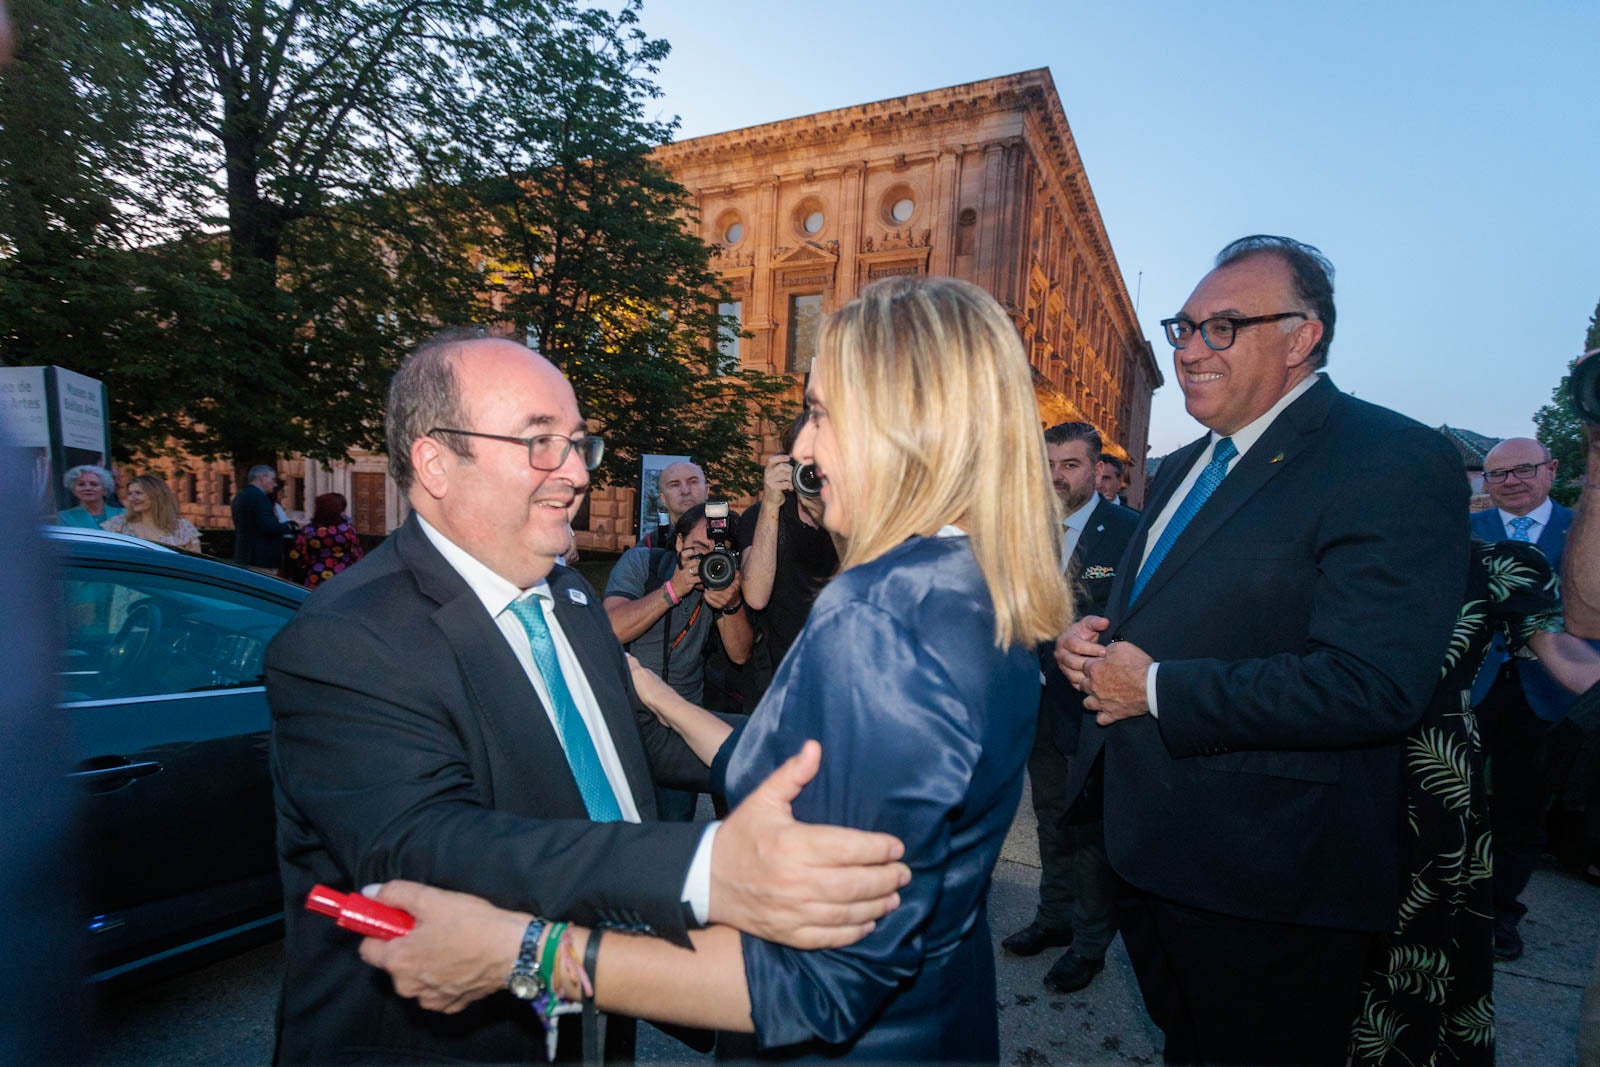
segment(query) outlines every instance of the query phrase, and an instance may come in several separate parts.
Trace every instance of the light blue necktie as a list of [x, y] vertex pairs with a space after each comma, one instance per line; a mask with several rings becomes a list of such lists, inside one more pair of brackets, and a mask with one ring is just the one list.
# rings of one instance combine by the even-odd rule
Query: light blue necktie
[[1129, 604], [1135, 600], [1183, 531], [1221, 482], [1227, 472], [1228, 463], [1239, 453], [1230, 437], [1223, 437], [1216, 442], [1212, 457], [1172, 517], [1136, 577]]
[[590, 819], [599, 822], [621, 820], [621, 811], [587, 727], [572, 697], [560, 668], [554, 643], [537, 595], [510, 603], [509, 609], [521, 624], [529, 639], [534, 661], [549, 691], [559, 736]]
[[1531, 543], [1529, 531], [1535, 520], [1528, 516], [1519, 516], [1512, 519], [1509, 524], [1511, 532], [1510, 540]]

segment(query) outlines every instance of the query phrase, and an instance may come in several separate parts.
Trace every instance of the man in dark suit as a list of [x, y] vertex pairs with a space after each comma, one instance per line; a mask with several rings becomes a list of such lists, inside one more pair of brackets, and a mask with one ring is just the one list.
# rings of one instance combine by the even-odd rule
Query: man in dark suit
[[[279, 848], [289, 910], [277, 1060], [284, 1063], [412, 1059], [497, 1062], [529, 1059], [544, 1038], [533, 1011], [507, 994], [491, 997], [450, 1016], [425, 1012], [394, 994], [385, 976], [360, 963], [356, 936], [299, 907], [318, 882], [344, 889], [404, 877], [479, 894], [508, 907], [685, 941], [689, 924], [714, 921], [804, 947], [852, 941], [894, 903], [893, 893], [907, 875], [891, 837], [795, 824], [786, 815], [797, 777], [777, 775], [718, 827], [654, 823], [652, 777], [703, 790], [706, 771], [679, 740], [642, 710], [598, 595], [577, 573], [554, 563], [570, 542], [569, 524], [600, 458], [600, 441], [588, 435], [570, 385], [554, 366], [518, 343], [447, 334], [412, 353], [391, 386], [386, 423], [391, 469], [414, 513], [350, 578], [320, 591], [270, 645], [267, 660]], [[563, 1057], [576, 1053], [570, 1028], [563, 1032]]]
[[[1029, 778], [1038, 831], [1041, 866], [1040, 900], [1033, 922], [1003, 940], [1002, 948], [1018, 956], [1032, 956], [1049, 947], [1072, 945], [1045, 974], [1044, 985], [1053, 991], [1066, 994], [1085, 987], [1104, 966], [1104, 955], [1114, 934], [1112, 875], [1105, 859], [1097, 778], [1076, 806], [1066, 790], [1084, 713], [1082, 695], [1070, 686], [1053, 662], [1053, 645], [1041, 649], [1044, 684], [1034, 745], [1029, 758]], [[1116, 569], [1138, 519], [1135, 512], [1105, 500], [1095, 489], [1103, 440], [1091, 424], [1076, 421], [1051, 427], [1044, 434], [1053, 486], [1063, 506], [1063, 563], [1071, 579], [1075, 597], [1074, 617], [1104, 612]]]
[[235, 532], [234, 561], [257, 570], [275, 574], [282, 561], [285, 537], [294, 534], [294, 523], [278, 519], [271, 496], [278, 483], [276, 471], [269, 465], [257, 465], [248, 470], [247, 481], [231, 502], [231, 511]]
[[[1487, 758], [1492, 768], [1491, 828], [1494, 844], [1495, 956], [1502, 961], [1518, 959], [1524, 951], [1517, 925], [1528, 908], [1518, 899], [1531, 877], [1544, 844], [1543, 823], [1547, 807], [1545, 738], [1552, 725], [1564, 717], [1577, 697], [1558, 684], [1537, 660], [1514, 661], [1507, 656], [1504, 640], [1498, 636], [1474, 684], [1473, 697]], [[1498, 443], [1485, 457], [1484, 482], [1495, 507], [1470, 517], [1473, 536], [1486, 541], [1521, 540], [1536, 544], [1559, 573], [1573, 512], [1548, 498], [1559, 464], [1539, 441], [1515, 437]]]
[[1103, 728], [1085, 729], [1078, 758], [1084, 769], [1103, 760], [1105, 833], [1110, 862], [1123, 881], [1122, 931], [1150, 1013], [1166, 1034], [1168, 1063], [1344, 1064], [1363, 974], [1381, 934], [1392, 928], [1400, 899], [1401, 735], [1420, 718], [1433, 688], [1465, 587], [1467, 568], [1466, 487], [1458, 457], [1440, 434], [1340, 392], [1320, 373], [1334, 326], [1331, 267], [1316, 249], [1282, 237], [1252, 237], [1230, 244], [1175, 318], [1164, 321], [1188, 411], [1211, 431], [1163, 463], [1104, 618], [1081, 620], [1058, 645], [1057, 658]]

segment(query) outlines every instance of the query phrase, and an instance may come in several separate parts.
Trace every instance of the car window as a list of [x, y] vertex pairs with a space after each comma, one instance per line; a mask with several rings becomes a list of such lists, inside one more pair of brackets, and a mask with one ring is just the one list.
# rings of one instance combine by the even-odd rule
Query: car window
[[290, 617], [295, 609], [245, 591], [172, 575], [143, 573], [78, 565], [67, 568], [59, 582], [67, 634], [60, 679], [64, 702], [104, 700], [260, 685], [265, 646]]

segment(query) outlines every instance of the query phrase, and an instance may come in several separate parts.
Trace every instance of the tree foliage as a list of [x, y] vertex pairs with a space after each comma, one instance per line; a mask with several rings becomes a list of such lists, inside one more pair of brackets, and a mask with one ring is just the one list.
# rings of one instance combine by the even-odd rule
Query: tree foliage
[[[1581, 490], [1580, 480], [1585, 470], [1587, 443], [1582, 419], [1570, 399], [1570, 367], [1553, 390], [1551, 400], [1534, 414], [1536, 436], [1558, 462], [1560, 479], [1550, 495], [1560, 503], [1569, 506], [1575, 502]], [[1600, 347], [1600, 304], [1596, 305], [1586, 333], [1583, 352]]]
[[643, 116], [666, 45], [638, 32], [635, 7], [609, 13], [566, 0], [19, 0], [20, 58], [1, 83], [7, 124], [0, 132], [0, 304], [5, 362], [58, 362], [107, 380], [120, 451], [159, 454], [169, 439], [189, 453], [246, 465], [290, 452], [337, 460], [354, 448], [380, 448], [384, 384], [406, 349], [440, 325], [479, 320], [523, 330], [571, 374], [581, 402], [611, 438], [615, 476], [642, 451], [690, 451], [739, 484], [755, 484], [745, 428], [783, 386], [755, 375], [720, 375], [707, 363], [717, 289], [705, 245], [684, 230], [683, 191], [649, 162], [648, 151], [673, 129]]

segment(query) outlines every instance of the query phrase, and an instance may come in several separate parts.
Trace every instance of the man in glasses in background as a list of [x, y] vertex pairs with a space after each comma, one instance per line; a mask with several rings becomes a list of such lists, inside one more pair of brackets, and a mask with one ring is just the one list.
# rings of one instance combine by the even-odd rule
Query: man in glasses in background
[[[1494, 949], [1496, 958], [1508, 962], [1524, 954], [1518, 923], [1528, 909], [1518, 899], [1530, 880], [1544, 843], [1543, 823], [1548, 805], [1545, 737], [1552, 725], [1564, 716], [1577, 697], [1557, 683], [1537, 661], [1509, 659], [1503, 638], [1498, 635], [1474, 684], [1473, 695], [1486, 755], [1494, 770], [1490, 812], [1494, 848]], [[1559, 465], [1542, 443], [1530, 438], [1511, 438], [1498, 443], [1485, 457], [1483, 482], [1495, 507], [1470, 516], [1473, 536], [1486, 541], [1519, 540], [1535, 543], [1559, 573], [1572, 512], [1548, 498]]]
[[[448, 1015], [419, 1011], [358, 959], [356, 936], [301, 908], [317, 882], [345, 891], [402, 876], [465, 891], [543, 916], [650, 933], [685, 943], [689, 925], [714, 921], [805, 948], [850, 943], [895, 903], [894, 892], [909, 877], [889, 836], [793, 823], [786, 806], [814, 770], [816, 760], [784, 768], [722, 824], [655, 824], [654, 779], [703, 791], [707, 770], [672, 733], [642, 711], [599, 595], [573, 570], [556, 564], [603, 448], [582, 419], [572, 388], [557, 367], [520, 343], [470, 331], [441, 334], [409, 355], [391, 383], [385, 422], [391, 473], [412, 507], [409, 519], [344, 582], [319, 592], [270, 645], [266, 682], [273, 715], [272, 757], [281, 869], [287, 898], [285, 969], [276, 1058], [280, 1064], [399, 1060], [525, 1062], [543, 1045], [544, 1033], [531, 1006], [506, 993]], [[506, 979], [519, 998], [535, 996], [534, 933]], [[612, 1058], [630, 1058], [631, 1027], [618, 1025], [607, 1036]], [[561, 1058], [576, 1058], [577, 1017], [563, 1025]]]
[[1257, 235], [1230, 244], [1166, 328], [1187, 410], [1210, 432], [1163, 462], [1112, 588], [1106, 617], [1081, 619], [1058, 644], [1057, 659], [1099, 723], [1083, 725], [1074, 773], [1079, 782], [1101, 764], [1106, 852], [1121, 881], [1120, 927], [1150, 1015], [1165, 1032], [1167, 1063], [1344, 1064], [1371, 952], [1396, 921], [1401, 891], [1401, 735], [1419, 720], [1432, 693], [1464, 593], [1468, 561], [1466, 485], [1458, 455], [1437, 431], [1338, 391], [1323, 373], [1335, 320], [1331, 266], [1317, 249], [1286, 238]]

